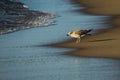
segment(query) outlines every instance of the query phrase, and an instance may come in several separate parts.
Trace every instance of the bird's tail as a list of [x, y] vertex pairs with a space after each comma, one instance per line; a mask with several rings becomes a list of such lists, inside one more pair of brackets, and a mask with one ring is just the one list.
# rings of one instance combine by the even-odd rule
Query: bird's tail
[[87, 33], [92, 31], [94, 29], [90, 29], [86, 31], [88, 32]]
[[90, 32], [94, 29], [88, 29], [90, 30], [86, 30], [86, 35], [92, 35], [88, 33]]
[[84, 32], [86, 34], [87, 34], [93, 30], [94, 29], [89, 29]]

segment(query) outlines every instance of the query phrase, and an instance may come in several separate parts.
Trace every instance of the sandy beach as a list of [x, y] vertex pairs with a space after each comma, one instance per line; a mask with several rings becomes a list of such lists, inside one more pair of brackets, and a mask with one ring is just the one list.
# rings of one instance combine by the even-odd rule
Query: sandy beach
[[78, 44], [76, 44], [74, 40], [58, 43], [56, 43], [49, 46], [64, 48], [73, 48], [77, 50], [70, 52], [64, 54], [66, 55], [70, 55], [75, 56], [86, 57], [109, 58], [118, 58], [119, 60], [120, 56], [120, 35], [119, 37], [120, 31], [119, 32], [120, 28], [120, 18], [119, 14], [120, 16], [120, 9], [119, 11], [120, 4], [119, 6], [120, 2], [119, 0], [113, 1], [115, 0], [76, 0], [77, 3], [79, 3], [85, 7], [86, 7], [83, 11], [90, 14], [99, 15], [107, 15], [112, 17], [112, 19], [108, 20], [108, 24], [109, 24], [113, 27], [96, 34], [95, 34], [91, 36], [87, 36], [81, 39], [83, 40]]

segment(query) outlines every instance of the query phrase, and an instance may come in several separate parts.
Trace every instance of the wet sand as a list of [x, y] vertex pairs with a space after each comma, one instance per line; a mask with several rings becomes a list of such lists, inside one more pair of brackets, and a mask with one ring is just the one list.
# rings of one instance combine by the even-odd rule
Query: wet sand
[[119, 60], [120, 56], [120, 27], [119, 28], [120, 24], [120, 9], [119, 11], [120, 6], [120, 2], [119, 0], [113, 1], [115, 0], [76, 0], [76, 2], [81, 4], [86, 7], [83, 11], [84, 11], [90, 14], [99, 15], [107, 15], [112, 16], [112, 19], [109, 20], [108, 23], [109, 24], [113, 27], [108, 29], [106, 30], [105, 30], [100, 33], [89, 36], [87, 36], [83, 38], [82, 39], [81, 43], [77, 44], [76, 44], [74, 40], [58, 43], [56, 43], [49, 46], [64, 48], [73, 48], [77, 50], [73, 51], [72, 51], [64, 54], [68, 55], [84, 57], [91, 57], [108, 58], [118, 58]]

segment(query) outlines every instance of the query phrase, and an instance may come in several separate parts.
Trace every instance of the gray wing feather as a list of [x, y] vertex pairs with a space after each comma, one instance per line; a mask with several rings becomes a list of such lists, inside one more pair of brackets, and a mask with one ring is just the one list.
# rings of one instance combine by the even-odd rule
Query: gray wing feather
[[92, 29], [88, 29], [90, 30], [78, 30], [72, 31], [76, 34], [77, 34], [81, 35], [89, 33]]
[[85, 30], [75, 30], [75, 32], [74, 30], [75, 34], [77, 34], [81, 35], [84, 31]]
[[81, 33], [81, 30], [74, 30], [76, 31], [72, 31], [75, 32], [76, 34]]

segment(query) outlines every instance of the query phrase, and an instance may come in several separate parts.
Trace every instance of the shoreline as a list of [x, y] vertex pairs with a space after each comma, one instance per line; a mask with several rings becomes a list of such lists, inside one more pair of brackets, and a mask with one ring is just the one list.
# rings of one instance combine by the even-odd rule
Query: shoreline
[[[104, 0], [95, 0], [97, 1], [91, 0], [92, 1], [88, 0], [76, 0], [78, 4], [79, 3], [82, 4], [86, 7], [88, 7], [83, 10], [84, 11], [88, 13], [88, 14], [103, 15], [107, 15], [112, 17], [112, 19], [108, 20], [108, 25], [109, 23], [112, 27], [97, 34], [91, 35], [93, 36], [88, 36], [84, 37], [80, 43], [79, 44], [75, 44], [75, 40], [62, 42], [58, 43], [54, 43], [49, 45], [47, 45], [52, 47], [67, 48], [71, 48], [76, 49], [76, 50], [65, 53], [64, 55], [68, 55], [80, 57], [87, 57], [104, 58], [109, 58], [120, 59], [120, 48], [119, 50], [120, 44], [120, 35], [119, 37], [120, 31], [119, 33], [120, 27], [119, 28], [120, 24], [120, 16], [117, 14], [120, 14], [119, 9], [116, 7], [120, 7], [119, 5], [113, 5], [116, 4], [120, 3], [120, 1], [117, 0], [116, 2], [113, 0], [108, 0], [105, 2], [106, 3], [101, 5], [98, 3], [104, 3]], [[110, 7], [107, 6], [109, 5]]]

